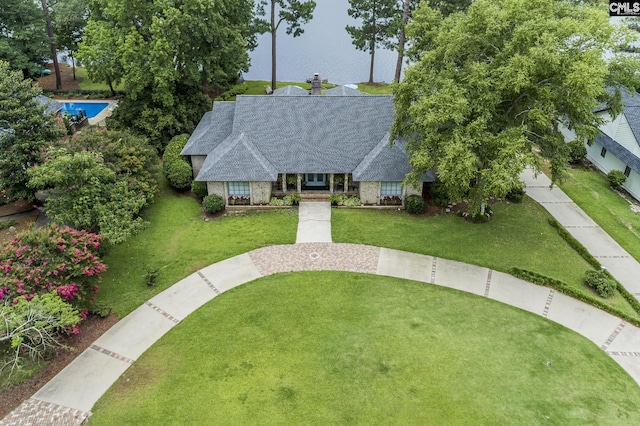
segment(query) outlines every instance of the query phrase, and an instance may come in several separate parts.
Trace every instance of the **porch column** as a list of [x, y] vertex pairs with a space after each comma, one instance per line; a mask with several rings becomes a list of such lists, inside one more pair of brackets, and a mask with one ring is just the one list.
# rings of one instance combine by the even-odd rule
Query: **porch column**
[[332, 172], [330, 175], [330, 186], [329, 184], [330, 189], [330, 193], [333, 194], [334, 190], [334, 175]]
[[298, 173], [297, 176], [297, 192], [300, 193], [301, 193], [302, 189], [302, 174]]
[[286, 173], [283, 173], [282, 176], [281, 187], [282, 185], [282, 190], [285, 194], [287, 192], [287, 188]]
[[348, 179], [348, 173], [345, 173], [344, 176], [344, 187], [343, 189], [346, 194], [348, 191], [349, 182]]

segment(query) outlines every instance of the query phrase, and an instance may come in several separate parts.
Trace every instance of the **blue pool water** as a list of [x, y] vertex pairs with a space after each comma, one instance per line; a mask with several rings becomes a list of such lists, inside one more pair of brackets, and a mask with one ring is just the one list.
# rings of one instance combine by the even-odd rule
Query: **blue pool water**
[[93, 118], [105, 109], [109, 104], [108, 102], [64, 102], [63, 112], [66, 112], [71, 115], [75, 116], [79, 115], [79, 111], [82, 110], [88, 118]]

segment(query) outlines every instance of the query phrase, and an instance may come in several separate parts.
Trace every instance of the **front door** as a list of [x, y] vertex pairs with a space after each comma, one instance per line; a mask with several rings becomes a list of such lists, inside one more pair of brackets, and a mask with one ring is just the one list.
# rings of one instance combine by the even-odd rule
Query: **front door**
[[326, 179], [327, 181], [327, 174], [324, 174], [308, 173], [304, 175], [304, 179], [306, 182], [306, 186], [309, 187], [314, 187], [327, 186]]

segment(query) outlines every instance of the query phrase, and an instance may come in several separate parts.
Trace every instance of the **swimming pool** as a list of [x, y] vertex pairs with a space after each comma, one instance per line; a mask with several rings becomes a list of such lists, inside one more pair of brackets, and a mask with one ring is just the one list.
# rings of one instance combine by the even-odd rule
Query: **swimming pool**
[[109, 104], [108, 102], [63, 102], [64, 106], [62, 111], [74, 116], [80, 115], [80, 111], [84, 111], [84, 114], [89, 118], [93, 118], [105, 109]]

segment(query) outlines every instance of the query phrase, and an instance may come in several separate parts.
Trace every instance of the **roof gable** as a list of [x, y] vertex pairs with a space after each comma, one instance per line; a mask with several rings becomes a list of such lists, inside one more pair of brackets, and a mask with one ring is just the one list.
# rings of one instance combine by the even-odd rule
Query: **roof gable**
[[207, 155], [231, 134], [233, 123], [235, 106], [235, 102], [215, 102], [213, 110], [206, 112], [187, 142], [181, 153], [183, 155]]
[[640, 98], [637, 94], [633, 95], [627, 91], [622, 91], [623, 112], [636, 140], [636, 144], [640, 144]]
[[595, 140], [596, 141], [633, 170], [640, 174], [640, 159], [606, 134], [600, 133]]

